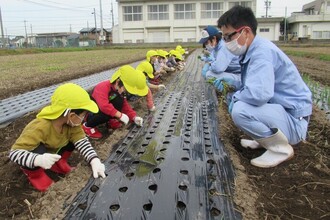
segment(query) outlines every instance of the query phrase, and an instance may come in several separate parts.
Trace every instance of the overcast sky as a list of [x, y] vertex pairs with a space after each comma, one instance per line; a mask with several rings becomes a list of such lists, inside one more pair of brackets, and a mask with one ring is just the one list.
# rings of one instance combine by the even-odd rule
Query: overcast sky
[[[25, 28], [28, 35], [32, 33], [66, 32], [79, 32], [83, 27], [95, 27], [95, 21], [93, 11], [95, 7], [96, 13], [97, 27], [100, 27], [100, 0], [0, 0], [0, 4], [3, 23], [3, 27], [4, 35], [25, 35]], [[287, 16], [296, 11], [301, 11], [303, 5], [313, 1], [311, 0], [271, 0], [271, 7], [267, 14], [274, 17], [285, 16], [285, 9], [287, 6]], [[102, 4], [103, 26], [105, 28], [111, 28], [112, 24], [111, 13], [111, 1], [114, 8], [114, 23], [117, 25], [118, 21], [117, 4], [116, 0], [101, 0]], [[257, 17], [264, 16], [266, 13], [264, 0], [257, 0]]]

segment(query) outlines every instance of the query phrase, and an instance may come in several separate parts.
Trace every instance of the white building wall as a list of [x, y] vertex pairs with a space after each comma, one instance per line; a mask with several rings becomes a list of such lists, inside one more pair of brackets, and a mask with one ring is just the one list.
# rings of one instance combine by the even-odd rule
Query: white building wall
[[330, 39], [330, 15], [328, 10], [325, 11], [323, 10], [322, 14], [305, 15], [303, 12], [299, 13], [294, 13], [288, 18], [288, 22], [290, 25], [290, 33], [298, 37], [298, 38], [321, 39]]
[[272, 41], [278, 41], [280, 36], [280, 24], [279, 22], [275, 22], [273, 23], [259, 23], [257, 30], [257, 34], [262, 37], [263, 37]]
[[291, 32], [293, 32], [299, 38], [321, 39], [330, 39], [330, 21], [328, 22], [301, 22], [293, 24], [292, 24], [291, 28]]
[[[227, 11], [230, 3], [235, 2], [244, 2], [248, 1], [251, 2], [251, 7], [254, 12], [256, 11], [256, 0], [246, 0], [242, 1], [236, 0], [196, 0], [184, 1], [180, 0], [174, 1], [169, 0], [167, 1], [148, 1], [144, 0], [138, 1], [124, 1], [118, 0], [118, 7], [119, 21], [118, 29], [119, 30], [114, 29], [113, 38], [113, 43], [124, 43], [129, 41], [133, 43], [140, 42], [141, 38], [141, 29], [144, 33], [143, 40], [145, 43], [164, 42], [198, 42], [201, 36], [200, 35], [202, 29], [209, 25], [217, 26], [217, 18], [207, 19], [201, 19], [201, 3], [222, 2], [223, 4], [223, 12]], [[195, 19], [174, 19], [174, 4], [185, 4], [188, 3], [195, 3]], [[169, 20], [148, 20], [148, 5], [160, 5], [164, 4], [168, 5], [169, 15]], [[123, 21], [123, 6], [143, 6], [142, 11], [143, 17], [142, 21]], [[118, 31], [118, 34], [114, 32]]]

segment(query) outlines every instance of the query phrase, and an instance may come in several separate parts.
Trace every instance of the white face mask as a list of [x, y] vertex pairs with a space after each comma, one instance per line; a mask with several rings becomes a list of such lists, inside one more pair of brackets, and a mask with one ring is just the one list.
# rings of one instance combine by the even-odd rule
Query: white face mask
[[77, 124], [74, 123], [69, 119], [67, 123], [68, 124], [72, 127], [76, 127], [81, 126], [81, 123]]
[[246, 52], [247, 48], [246, 42], [243, 46], [239, 44], [238, 43], [238, 38], [241, 36], [242, 32], [236, 39], [229, 42], [226, 42], [226, 46], [229, 51], [233, 54], [237, 56], [243, 55]]
[[214, 49], [214, 47], [208, 44], [208, 45], [205, 46], [206, 49], [210, 52], [212, 52]]
[[75, 116], [78, 117], [80, 119], [80, 123], [77, 124], [73, 122], [72, 121], [69, 117], [67, 123], [67, 124], [71, 126], [72, 127], [82, 126], [81, 125], [82, 121], [83, 123], [84, 117], [81, 117], [78, 115]]

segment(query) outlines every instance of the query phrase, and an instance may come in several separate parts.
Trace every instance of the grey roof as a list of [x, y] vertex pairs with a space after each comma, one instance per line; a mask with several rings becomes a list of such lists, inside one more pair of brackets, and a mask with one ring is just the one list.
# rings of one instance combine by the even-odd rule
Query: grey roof
[[66, 38], [68, 39], [74, 39], [79, 38], [79, 34], [73, 33], [75, 34], [71, 34], [71, 35]]
[[324, 0], [318, 0], [311, 2], [304, 5], [303, 4], [303, 9], [301, 10], [305, 11], [307, 10], [314, 9], [316, 12], [317, 10], [319, 15], [320, 14], [322, 3], [324, 3]]
[[[95, 28], [94, 27], [92, 28], [84, 28], [79, 31], [80, 33], [84, 33], [95, 32]], [[107, 29], [103, 28], [103, 31], [109, 32], [111, 32], [111, 28], [110, 31], [108, 30], [110, 29]], [[97, 28], [97, 32], [100, 32], [101, 30], [101, 28]]]
[[51, 37], [58, 36], [56, 37], [61, 36], [68, 36], [72, 34], [73, 34], [75, 33], [67, 32], [59, 32], [55, 33], [55, 32], [53, 33], [42, 33], [36, 34], [36, 37], [47, 37], [49, 36]]

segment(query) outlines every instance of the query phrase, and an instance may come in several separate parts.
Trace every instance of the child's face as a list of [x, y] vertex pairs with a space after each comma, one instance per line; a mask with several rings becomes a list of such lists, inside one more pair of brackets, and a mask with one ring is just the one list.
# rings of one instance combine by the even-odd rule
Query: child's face
[[216, 43], [216, 38], [215, 37], [207, 41], [206, 45], [208, 45], [212, 47], [215, 47], [217, 42]]
[[126, 90], [122, 82], [121, 83], [119, 79], [116, 80], [115, 88], [118, 93], [121, 94], [125, 92], [126, 92]]
[[88, 111], [85, 111], [83, 112], [78, 115], [75, 113], [74, 112], [70, 112], [70, 114], [68, 116], [67, 124], [68, 124], [73, 127], [80, 126], [82, 123], [84, 119], [87, 112]]
[[152, 56], [150, 59], [151, 63], [155, 63], [157, 59], [157, 56]]
[[118, 93], [121, 94], [125, 92], [126, 92], [126, 90], [124, 86], [118, 88]]

